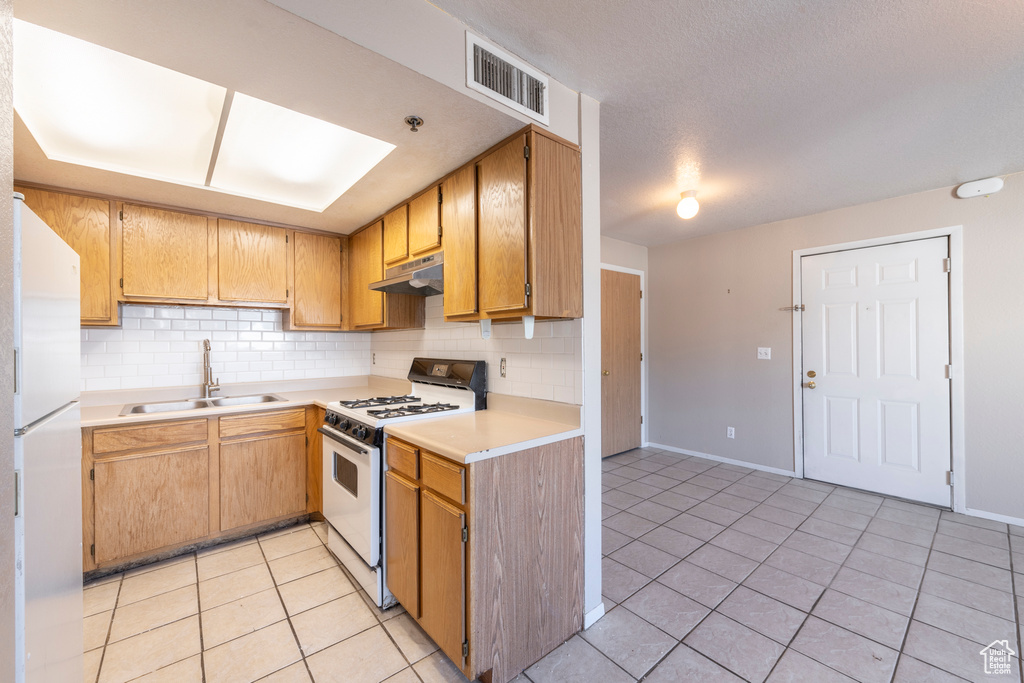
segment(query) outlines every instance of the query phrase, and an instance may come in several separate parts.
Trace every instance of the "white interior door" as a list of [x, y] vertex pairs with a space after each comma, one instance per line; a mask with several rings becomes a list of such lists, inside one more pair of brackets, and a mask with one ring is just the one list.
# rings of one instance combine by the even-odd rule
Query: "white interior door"
[[930, 239], [802, 257], [802, 314], [804, 461], [805, 477], [949, 507], [952, 502], [946, 476], [951, 467], [949, 362], [949, 287], [944, 262], [948, 255], [947, 237]]

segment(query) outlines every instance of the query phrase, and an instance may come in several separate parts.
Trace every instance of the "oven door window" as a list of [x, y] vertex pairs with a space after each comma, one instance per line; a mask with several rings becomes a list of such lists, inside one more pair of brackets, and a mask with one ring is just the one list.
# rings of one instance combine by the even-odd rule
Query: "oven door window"
[[336, 451], [333, 451], [333, 458], [334, 463], [333, 470], [333, 475], [334, 481], [347, 490], [355, 497], [358, 498], [359, 481], [358, 478], [358, 468], [356, 464]]

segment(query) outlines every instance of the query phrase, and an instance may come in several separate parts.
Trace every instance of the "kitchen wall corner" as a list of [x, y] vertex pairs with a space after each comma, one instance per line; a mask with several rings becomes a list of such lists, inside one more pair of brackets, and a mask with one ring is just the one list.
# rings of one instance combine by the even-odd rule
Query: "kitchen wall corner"
[[[583, 403], [582, 374], [582, 326], [580, 320], [536, 322], [534, 339], [526, 340], [522, 323], [492, 324], [492, 337], [487, 340], [481, 339], [479, 323], [445, 323], [443, 319], [443, 296], [437, 295], [426, 299], [426, 325], [422, 330], [374, 332], [371, 345], [372, 361], [368, 374], [399, 378], [406, 378], [412, 358], [418, 356], [487, 361], [488, 390], [497, 393], [551, 400], [579, 405]], [[500, 360], [505, 357], [507, 366], [507, 378], [500, 377]]]

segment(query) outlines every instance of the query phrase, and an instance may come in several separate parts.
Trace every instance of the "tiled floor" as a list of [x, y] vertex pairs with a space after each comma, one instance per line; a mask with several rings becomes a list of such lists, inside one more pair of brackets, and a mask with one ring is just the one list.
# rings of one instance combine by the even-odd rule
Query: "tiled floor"
[[[604, 460], [603, 530], [605, 617], [527, 670], [515, 683], [588, 683], [706, 681], [904, 682], [973, 680], [1020, 681], [1020, 661], [1014, 657], [1012, 675], [985, 675], [980, 649], [1004, 638], [1017, 653], [1024, 635], [1024, 529], [853, 491], [644, 448]], [[289, 528], [96, 581], [86, 587], [86, 682], [158, 681], [393, 682], [466, 681], [400, 607], [383, 614], [372, 608], [323, 545], [322, 523]]]

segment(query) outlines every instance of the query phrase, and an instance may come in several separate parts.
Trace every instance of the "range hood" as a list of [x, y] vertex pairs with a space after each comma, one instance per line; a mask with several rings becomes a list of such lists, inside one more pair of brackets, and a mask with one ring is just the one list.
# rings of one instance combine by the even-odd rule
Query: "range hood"
[[443, 252], [439, 252], [387, 269], [385, 273], [385, 279], [368, 286], [372, 290], [390, 293], [423, 296], [432, 296], [443, 292]]

